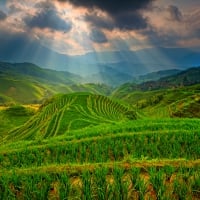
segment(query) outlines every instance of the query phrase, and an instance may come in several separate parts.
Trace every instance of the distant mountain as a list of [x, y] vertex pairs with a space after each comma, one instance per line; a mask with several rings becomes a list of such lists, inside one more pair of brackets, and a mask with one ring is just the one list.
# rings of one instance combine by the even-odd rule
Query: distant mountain
[[[52, 50], [40, 45], [35, 45], [31, 43], [23, 47], [18, 44], [2, 48], [0, 44], [0, 59], [9, 62], [29, 62], [34, 63], [45, 68], [53, 69], [61, 71], [68, 71], [77, 74], [81, 76], [87, 76], [101, 72], [102, 72], [101, 67], [110, 67], [119, 72], [127, 74], [131, 76], [137, 76], [142, 75], [156, 71], [172, 69], [178, 69], [183, 70], [188, 68], [191, 66], [200, 66], [200, 50], [196, 49], [174, 48], [152, 48], [135, 51], [126, 50], [122, 51], [93, 52], [80, 55], [73, 56], [57, 53]], [[21, 49], [17, 49], [19, 45]]]
[[57, 71], [48, 69], [44, 69], [37, 66], [31, 63], [12, 63], [0, 62], [0, 72], [6, 73], [10, 75], [15, 74], [15, 75], [26, 76], [32, 77], [32, 78], [41, 80], [42, 81], [56, 82], [60, 83], [69, 84], [77, 83], [83, 81], [81, 76], [76, 75], [65, 71]]
[[143, 75], [133, 77], [132, 75], [127, 72], [121, 72], [116, 69], [118, 68], [110, 67], [113, 65], [105, 66], [104, 65], [100, 67], [100, 72], [87, 76], [85, 78], [87, 82], [98, 83], [102, 83], [113, 86], [118, 86], [123, 84], [124, 83], [129, 82], [142, 83], [142, 82], [158, 80], [161, 78], [168, 76], [177, 74], [181, 72], [182, 71], [177, 69], [163, 70], [154, 72]]
[[150, 73], [143, 75], [139, 75], [141, 76], [134, 77], [133, 82], [140, 83], [150, 81], [160, 80], [158, 79], [166, 77], [168, 76], [175, 75], [181, 72], [181, 70], [175, 69], [171, 69], [169, 70], [163, 70], [155, 72]]
[[142, 90], [153, 90], [167, 88], [174, 88], [183, 86], [187, 86], [191, 85], [198, 84], [200, 83], [200, 67], [195, 67], [181, 72], [175, 75], [170, 76], [162, 78], [157, 81], [153, 81], [145, 82], [139, 85], [139, 88]]
[[[200, 65], [200, 51], [188, 49], [180, 48], [151, 48], [135, 51], [124, 51], [102, 52], [93, 52], [78, 56], [72, 56], [70, 63], [71, 67], [66, 65], [61, 69], [66, 69], [69, 71], [77, 74], [88, 75], [101, 72], [101, 68], [110, 67], [119, 72], [127, 74], [134, 77], [157, 71], [166, 70], [176, 69], [183, 70], [188, 68], [192, 66], [196, 66]], [[75, 65], [72, 63], [76, 63]]]
[[98, 83], [102, 83], [113, 86], [118, 86], [124, 83], [132, 80], [134, 78], [128, 74], [120, 72], [115, 69], [111, 67], [106, 66], [102, 66], [100, 71], [97, 73], [90, 75], [86, 77], [85, 78], [87, 82]]
[[121, 97], [125, 95], [134, 91], [147, 91], [164, 89], [175, 88], [186, 86], [188, 86], [200, 83], [200, 67], [194, 67], [186, 70], [180, 72], [180, 73], [173, 75], [161, 78], [159, 80], [153, 81], [149, 81], [138, 84], [137, 84], [133, 82], [126, 83], [117, 88], [113, 93], [114, 96]]

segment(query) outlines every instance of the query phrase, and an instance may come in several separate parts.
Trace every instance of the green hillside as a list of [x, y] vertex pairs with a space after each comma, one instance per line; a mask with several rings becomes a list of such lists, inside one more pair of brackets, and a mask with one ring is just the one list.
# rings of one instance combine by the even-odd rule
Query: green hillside
[[102, 84], [80, 84], [84, 81], [82, 78], [76, 75], [72, 74], [68, 72], [60, 72], [52, 70], [44, 69], [32, 64], [28, 63], [20, 63], [16, 64], [6, 63], [0, 62], [0, 104], [3, 105], [17, 103], [25, 104], [30, 103], [42, 103], [46, 99], [47, 99], [55, 94], [60, 93], [66, 93], [79, 92], [83, 91], [86, 92], [90, 92], [98, 94], [107, 95], [111, 93], [112, 88], [106, 85]]
[[156, 118], [165, 117], [200, 117], [200, 86], [199, 84], [191, 86], [175, 88], [173, 89], [164, 89], [149, 91], [138, 91], [140, 90], [129, 92], [129, 84], [123, 86], [119, 89], [114, 91], [112, 97], [119, 98], [128, 103], [135, 109], [139, 111], [147, 117], [158, 117]]
[[80, 91], [87, 92], [91, 92], [97, 94], [107, 95], [111, 93], [112, 89], [112, 88], [103, 84], [77, 84], [67, 85], [59, 83], [49, 82], [44, 82], [37, 81], [34, 79], [18, 76], [1, 76], [0, 74], [0, 104], [4, 104], [2, 105], [8, 104], [19, 103], [23, 104], [38, 103], [42, 103], [44, 100], [49, 98], [55, 94], [59, 93], [63, 93], [82, 92]]
[[158, 80], [162, 78], [171, 76], [181, 73], [181, 70], [175, 69], [172, 69], [168, 70], [164, 70], [148, 73], [143, 75], [137, 76], [133, 78], [133, 82], [138, 83], [138, 84], [141, 83], [149, 81], [154, 81]]
[[3, 106], [2, 108], [0, 105], [0, 138], [2, 139], [8, 132], [14, 128], [15, 128], [22, 125], [32, 117], [35, 113], [36, 112], [35, 109], [31, 108], [32, 107], [27, 108], [23, 106], [17, 105], [13, 105], [8, 107]]
[[0, 72], [3, 73], [15, 75], [27, 76], [30, 78], [32, 78], [41, 82], [45, 81], [61, 83], [67, 84], [71, 84], [79, 82], [83, 81], [81, 80], [83, 79], [79, 76], [68, 72], [51, 70], [38, 67], [38, 66], [31, 63], [12, 63], [0, 62]]
[[72, 130], [83, 128], [88, 126], [92, 126], [97, 125], [103, 123], [108, 123], [108, 124], [126, 120], [129, 119], [136, 119], [136, 115], [134, 111], [132, 111], [120, 104], [104, 96], [91, 94], [87, 93], [74, 93], [72, 94], [63, 94], [57, 95], [45, 102], [41, 107], [37, 114], [22, 126], [10, 132], [6, 138], [8, 140], [46, 138], [50, 137], [64, 134]]
[[117, 88], [117, 92], [119, 93], [137, 91], [148, 91], [164, 89], [169, 89], [176, 88], [193, 85], [198, 84], [200, 84], [200, 67], [193, 67], [181, 72], [174, 75], [169, 76], [158, 79], [160, 80], [141, 82], [143, 83], [138, 84], [129, 82], [122, 85]]

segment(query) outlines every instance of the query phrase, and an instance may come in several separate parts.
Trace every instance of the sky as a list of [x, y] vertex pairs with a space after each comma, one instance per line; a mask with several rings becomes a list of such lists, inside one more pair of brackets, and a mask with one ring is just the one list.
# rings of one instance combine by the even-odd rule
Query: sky
[[27, 51], [30, 47], [30, 45], [41, 46], [41, 45], [61, 54], [72, 55], [81, 55], [90, 52], [112, 51], [133, 50], [133, 51], [152, 47], [167, 47], [190, 48], [200, 48], [200, 0], [105, 0], [0, 0], [0, 40], [1, 48], [12, 46], [21, 46]]

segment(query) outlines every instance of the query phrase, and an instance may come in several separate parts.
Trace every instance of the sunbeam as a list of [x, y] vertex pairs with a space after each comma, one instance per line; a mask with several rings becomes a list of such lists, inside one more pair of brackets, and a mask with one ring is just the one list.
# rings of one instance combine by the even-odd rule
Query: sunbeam
[[168, 0], [159, 2], [155, 1], [147, 0], [133, 2], [117, 3], [113, 5], [107, 2], [100, 3], [96, 0], [91, 4], [87, 4], [87, 0], [83, 1], [60, 0], [50, 1], [37, 0], [37, 2], [29, 1], [25, 1], [21, 4], [15, 0], [9, 0], [0, 2], [0, 38], [1, 44], [0, 51], [1, 59], [16, 62], [21, 61], [32, 62], [46, 68], [65, 71], [69, 71], [85, 77], [99, 74], [98, 77], [105, 75], [105, 71], [112, 69], [116, 72], [124, 73], [133, 76], [144, 74], [155, 71], [176, 68], [186, 68], [190, 66], [197, 65], [199, 62], [198, 56], [200, 43], [199, 38], [199, 10], [196, 3], [191, 3], [190, 9], [186, 7], [187, 3], [171, 5]]

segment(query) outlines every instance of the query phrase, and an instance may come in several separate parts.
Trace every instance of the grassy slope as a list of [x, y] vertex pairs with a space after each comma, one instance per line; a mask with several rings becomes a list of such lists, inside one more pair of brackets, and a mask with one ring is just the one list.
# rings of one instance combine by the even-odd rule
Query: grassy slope
[[107, 95], [111, 92], [111, 88], [105, 85], [101, 84], [84, 84], [66, 85], [62, 83], [57, 83], [34, 79], [27, 77], [16, 75], [18, 76], [1, 76], [0, 74], [0, 102], [1, 104], [22, 103], [34, 103], [41, 102], [57, 93], [69, 93], [74, 92], [85, 91], [94, 93], [98, 94]]
[[8, 136], [8, 140], [40, 138], [45, 138], [59, 135], [64, 134], [70, 130], [78, 129], [103, 123], [114, 123], [125, 120], [129, 118], [135, 118], [135, 113], [131, 111], [127, 108], [116, 102], [111, 100], [104, 96], [87, 93], [71, 93], [73, 94], [57, 95], [45, 102], [36, 115], [28, 121], [22, 126], [10, 132]]
[[129, 86], [124, 85], [121, 89], [113, 92], [112, 96], [116, 98], [120, 98], [131, 105], [138, 110], [147, 117], [154, 117], [158, 118], [163, 117], [200, 117], [200, 109], [199, 111], [200, 105], [200, 85], [198, 84], [193, 86], [181, 87], [173, 89], [164, 89], [149, 91], [139, 91], [127, 92]]
[[[1, 165], [0, 174], [2, 178], [0, 191], [3, 199], [10, 198], [22, 199], [30, 196], [34, 199], [62, 199], [66, 198], [73, 199], [128, 199], [160, 199], [164, 198], [169, 199], [199, 198], [200, 178], [199, 161], [200, 149], [200, 119], [170, 119], [167, 105], [171, 107], [185, 100], [195, 100], [198, 104], [199, 92], [199, 85], [187, 88], [142, 92], [135, 92], [122, 95], [124, 100], [129, 103], [141, 113], [140, 119], [130, 121], [124, 116], [115, 120], [121, 113], [121, 109], [114, 109], [118, 103], [111, 101], [104, 97], [93, 95], [89, 98], [88, 94], [59, 95], [42, 107], [37, 116], [23, 126], [17, 131], [13, 131], [7, 143], [1, 143], [0, 152], [0, 161]], [[50, 125], [51, 121], [53, 126], [58, 123], [60, 128], [62, 123], [59, 119], [63, 119], [64, 124], [68, 126], [70, 122], [79, 118], [89, 120], [90, 124], [94, 122], [99, 125], [91, 127], [79, 122], [65, 134], [57, 134], [59, 129], [51, 126], [45, 130], [45, 126], [40, 125]], [[26, 139], [27, 124], [32, 132], [27, 132], [28, 136], [35, 135], [36, 132], [48, 134], [46, 139], [30, 137], [27, 141], [12, 141], [16, 135], [22, 133], [22, 137], [17, 139]], [[68, 113], [59, 118], [59, 111], [65, 103]], [[115, 123], [104, 124], [108, 120]], [[93, 104], [95, 109], [90, 109]]]
[[81, 77], [67, 72], [60, 72], [52, 70], [44, 69], [30, 63], [22, 63], [18, 64], [4, 63], [0, 62], [0, 104], [24, 103], [32, 103], [43, 102], [43, 100], [48, 98], [55, 94], [60, 93], [69, 93], [73, 92], [86, 91], [98, 94], [107, 95], [111, 92], [112, 88], [109, 87], [103, 84], [77, 84], [83, 81]]
[[0, 130], [0, 135], [1, 139], [11, 130], [19, 126], [20, 126], [30, 119], [35, 113], [37, 109], [36, 105], [27, 107], [26, 107], [18, 105], [14, 106], [10, 106], [8, 107], [2, 106], [0, 108], [0, 125], [1, 123]]

